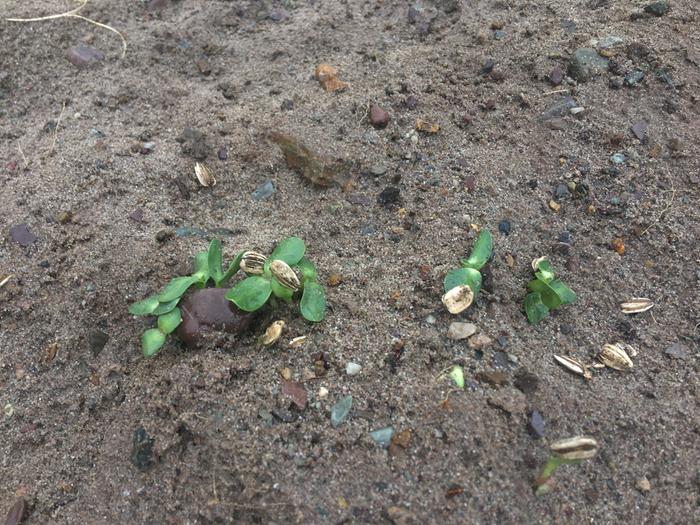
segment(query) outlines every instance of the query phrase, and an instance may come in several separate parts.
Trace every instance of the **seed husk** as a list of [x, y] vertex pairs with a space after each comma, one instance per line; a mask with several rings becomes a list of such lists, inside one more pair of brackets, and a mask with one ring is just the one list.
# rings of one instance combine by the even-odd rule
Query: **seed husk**
[[532, 268], [535, 272], [539, 271], [538, 265], [543, 261], [547, 260], [547, 256], [543, 256], [532, 260], [531, 264]]
[[304, 336], [299, 336], [294, 338], [289, 341], [288, 346], [291, 348], [295, 348], [300, 347], [305, 343], [307, 339], [307, 335], [302, 335]]
[[655, 305], [650, 299], [646, 298], [633, 298], [629, 300], [620, 304], [623, 313], [630, 314], [641, 313], [649, 310]]
[[204, 163], [196, 162], [194, 168], [196, 177], [202, 186], [207, 187], [216, 185], [216, 180], [212, 172]]
[[471, 289], [468, 285], [461, 285], [453, 288], [447, 292], [442, 297], [442, 301], [450, 313], [457, 314], [467, 309], [473, 302], [474, 295]]
[[576, 436], [571, 438], [560, 440], [555, 442], [550, 445], [550, 449], [554, 455], [567, 460], [582, 460], [591, 458], [596, 455], [598, 448], [597, 442], [594, 438], [586, 436]]
[[583, 365], [579, 362], [569, 357], [565, 356], [554, 355], [555, 360], [561, 365], [566, 368], [570, 371], [576, 374], [582, 376], [584, 379], [589, 380], [593, 378], [587, 366]]
[[14, 277], [12, 274], [10, 274], [0, 280], [0, 288], [1, 288]]
[[610, 368], [621, 371], [627, 371], [633, 367], [633, 363], [622, 345], [618, 343], [619, 344], [605, 344], [597, 356], [597, 358], [601, 363]]
[[273, 260], [270, 266], [270, 270], [272, 274], [282, 286], [283, 286], [294, 291], [298, 290], [300, 286], [300, 282], [298, 277], [292, 268], [285, 262], [281, 260]]
[[283, 329], [285, 325], [285, 321], [279, 320], [274, 322], [267, 328], [265, 333], [260, 339], [260, 344], [265, 346], [269, 346], [275, 343], [280, 337], [282, 333]]
[[254, 275], [262, 275], [264, 272], [264, 265], [267, 258], [262, 254], [252, 251], [246, 251], [241, 258], [240, 268], [247, 274]]

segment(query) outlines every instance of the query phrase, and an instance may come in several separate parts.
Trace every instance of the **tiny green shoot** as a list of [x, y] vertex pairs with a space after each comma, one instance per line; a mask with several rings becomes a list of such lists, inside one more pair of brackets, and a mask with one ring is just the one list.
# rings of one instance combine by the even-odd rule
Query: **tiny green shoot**
[[481, 230], [469, 257], [461, 259], [461, 267], [449, 271], [444, 279], [444, 293], [442, 301], [450, 312], [454, 314], [459, 313], [468, 308], [481, 290], [482, 280], [481, 269], [490, 259], [493, 249], [492, 236], [488, 230]]
[[527, 286], [530, 291], [525, 298], [525, 309], [528, 319], [531, 324], [536, 324], [546, 317], [550, 311], [555, 309], [560, 306], [572, 303], [576, 300], [576, 294], [560, 280], [555, 278], [554, 272], [549, 262], [545, 257], [541, 257], [532, 262], [533, 271], [535, 272], [535, 279], [531, 280]]
[[[144, 356], [150, 357], [156, 354], [165, 342], [168, 335], [175, 331], [182, 321], [181, 312], [177, 305], [186, 292], [192, 287], [203, 288], [212, 283], [217, 288], [226, 287], [231, 279], [243, 268], [246, 272], [247, 277], [233, 286], [225, 296], [242, 310], [248, 312], [257, 311], [273, 298], [289, 303], [293, 300], [295, 293], [299, 292], [301, 297], [300, 308], [303, 318], [313, 322], [320, 322], [325, 318], [326, 308], [325, 290], [318, 282], [318, 274], [312, 262], [304, 256], [306, 248], [303, 240], [297, 237], [289, 237], [281, 242], [267, 259], [264, 255], [244, 251], [239, 252], [224, 273], [221, 242], [217, 239], [212, 240], [207, 251], [197, 253], [194, 260], [194, 273], [188, 276], [175, 277], [157, 294], [129, 306], [130, 314], [137, 316], [157, 316], [156, 327], [145, 331], [141, 339]], [[249, 264], [244, 267], [245, 257], [249, 257]], [[297, 274], [297, 270], [301, 275], [301, 280]]]
[[553, 482], [552, 477], [557, 468], [562, 465], [577, 464], [596, 455], [598, 448], [597, 440], [587, 436], [577, 436], [572, 438], [556, 441], [550, 445], [550, 450], [551, 454], [539, 475], [535, 481], [534, 486], [535, 494], [538, 496], [544, 495], [552, 491], [553, 487]]

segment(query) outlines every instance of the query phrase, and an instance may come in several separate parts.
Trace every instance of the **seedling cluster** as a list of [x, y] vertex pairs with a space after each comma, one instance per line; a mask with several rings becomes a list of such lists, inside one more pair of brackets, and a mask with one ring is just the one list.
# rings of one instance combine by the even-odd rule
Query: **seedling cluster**
[[560, 306], [572, 303], [576, 300], [576, 294], [560, 280], [555, 278], [554, 272], [549, 262], [546, 257], [541, 257], [532, 261], [532, 267], [536, 277], [528, 283], [528, 289], [532, 291], [526, 296], [525, 303], [525, 309], [528, 319], [531, 324], [536, 324], [546, 317], [550, 311], [555, 309]]
[[[157, 316], [157, 327], [146, 330], [141, 339], [144, 356], [150, 357], [156, 354], [165, 342], [167, 335], [175, 331], [182, 321], [182, 314], [177, 305], [191, 286], [202, 289], [211, 284], [218, 288], [225, 287], [238, 271], [242, 270], [247, 276], [226, 293], [226, 298], [231, 301], [241, 310], [248, 312], [259, 310], [269, 301], [281, 300], [291, 304], [296, 292], [301, 292], [300, 308], [303, 318], [313, 322], [319, 322], [325, 318], [326, 304], [324, 288], [318, 283], [317, 272], [312, 262], [305, 256], [305, 244], [301, 238], [289, 237], [280, 243], [268, 258], [256, 252], [246, 251], [239, 252], [224, 273], [223, 267], [221, 242], [216, 239], [212, 241], [207, 251], [196, 254], [194, 274], [173, 278], [160, 293], [131, 305], [128, 312], [140, 316], [152, 315]], [[301, 273], [301, 280], [296, 274]]]

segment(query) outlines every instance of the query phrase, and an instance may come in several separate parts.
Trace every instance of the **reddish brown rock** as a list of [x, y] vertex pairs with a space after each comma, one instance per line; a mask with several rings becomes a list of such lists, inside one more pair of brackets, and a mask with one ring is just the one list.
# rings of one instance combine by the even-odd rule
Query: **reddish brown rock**
[[182, 341], [189, 346], [199, 346], [207, 337], [219, 332], [234, 334], [240, 334], [247, 330], [257, 316], [257, 312], [245, 312], [241, 310], [233, 303], [225, 298], [228, 289], [222, 288], [210, 288], [197, 291], [185, 297], [179, 305], [182, 316], [182, 321], [177, 330], [177, 334]]
[[381, 129], [386, 127], [390, 119], [389, 113], [380, 107], [376, 105], [371, 105], [370, 110], [369, 116], [371, 124], [377, 129]]

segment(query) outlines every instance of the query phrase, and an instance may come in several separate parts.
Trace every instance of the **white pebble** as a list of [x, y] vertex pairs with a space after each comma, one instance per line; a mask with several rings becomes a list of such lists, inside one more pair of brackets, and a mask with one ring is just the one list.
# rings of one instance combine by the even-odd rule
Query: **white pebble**
[[361, 371], [362, 367], [362, 366], [356, 363], [352, 362], [348, 362], [346, 366], [346, 371], [347, 375], [356, 375]]

